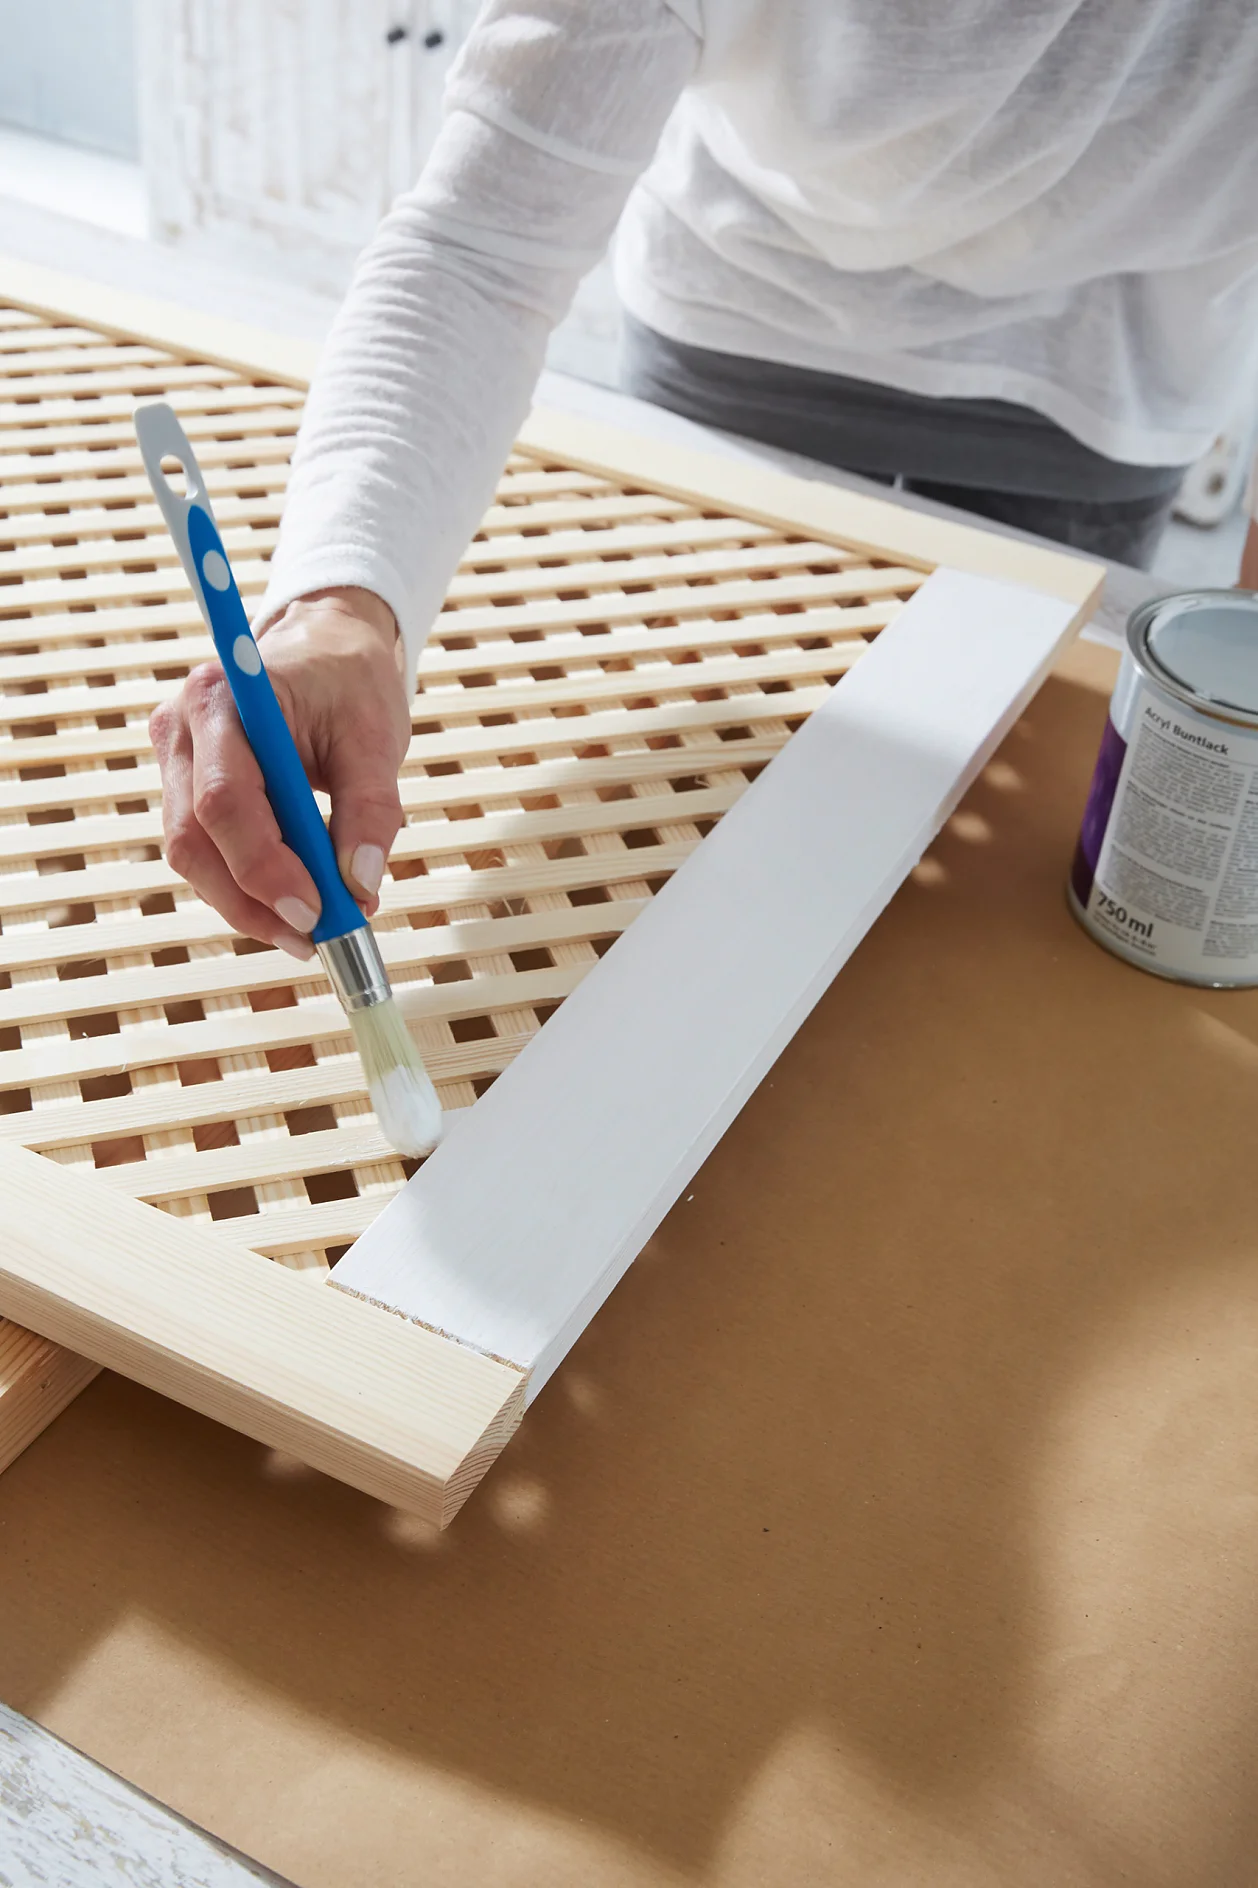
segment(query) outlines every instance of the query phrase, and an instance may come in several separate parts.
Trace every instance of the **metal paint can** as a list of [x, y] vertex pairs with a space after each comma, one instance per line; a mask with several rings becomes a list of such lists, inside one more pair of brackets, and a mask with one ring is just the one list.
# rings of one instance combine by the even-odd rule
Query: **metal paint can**
[[1258, 985], [1258, 592], [1203, 589], [1143, 605], [1132, 617], [1069, 881], [1069, 903], [1086, 930], [1104, 947], [1142, 968], [1171, 979], [1212, 987]]

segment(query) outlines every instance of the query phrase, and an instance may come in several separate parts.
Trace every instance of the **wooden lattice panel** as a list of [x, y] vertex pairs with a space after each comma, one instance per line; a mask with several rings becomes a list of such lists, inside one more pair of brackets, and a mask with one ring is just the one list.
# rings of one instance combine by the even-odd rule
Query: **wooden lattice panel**
[[1095, 598], [1100, 572], [1069, 558], [815, 483], [558, 416], [532, 415], [427, 651], [402, 789], [408, 813], [377, 924], [402, 1002], [459, 1126], [410, 1182], [372, 1120], [342, 1015], [316, 972], [232, 935], [165, 868], [147, 715], [210, 651], [143, 480], [129, 420], [134, 397], [166, 393], [196, 441], [246, 594], [263, 589], [311, 349], [0, 260], [0, 1312], [0, 1467], [104, 1364], [393, 1502], [444, 1523], [455, 1512], [702, 1159], [896, 888]]
[[[408, 1176], [376, 1127], [343, 1017], [320, 973], [233, 934], [167, 867], [161, 852], [160, 781], [147, 736], [148, 715], [212, 651], [142, 470], [129, 416], [136, 399], [169, 398], [196, 447], [243, 595], [264, 590], [302, 398], [294, 387], [12, 307], [0, 309], [0, 1129], [7, 1138], [265, 1255], [321, 1276]], [[692, 499], [662, 494], [528, 449], [516, 453], [455, 581], [424, 658], [401, 794], [408, 822], [394, 849], [376, 928], [397, 991], [448, 1110], [471, 1107], [922, 581], [923, 572]]]

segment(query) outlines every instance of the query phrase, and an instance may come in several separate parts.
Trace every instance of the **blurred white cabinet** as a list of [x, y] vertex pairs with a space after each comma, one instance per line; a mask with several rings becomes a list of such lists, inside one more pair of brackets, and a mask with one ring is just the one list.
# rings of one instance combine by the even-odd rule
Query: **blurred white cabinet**
[[415, 180], [437, 131], [445, 72], [476, 11], [476, 0], [139, 0], [142, 141], [154, 236], [241, 264], [252, 250], [260, 264], [282, 259], [295, 278], [311, 288], [343, 289], [355, 256], [394, 196]]

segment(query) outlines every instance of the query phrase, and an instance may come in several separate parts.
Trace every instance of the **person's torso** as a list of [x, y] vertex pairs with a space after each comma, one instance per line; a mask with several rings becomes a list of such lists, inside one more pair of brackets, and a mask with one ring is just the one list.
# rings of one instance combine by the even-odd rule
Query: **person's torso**
[[1198, 456], [1250, 395], [1258, 364], [1258, 2], [1251, 0], [890, 0], [668, 0], [701, 33], [701, 62], [620, 225], [616, 280], [630, 312], [676, 341], [877, 382], [917, 394], [1000, 399], [1031, 406], [1107, 456], [1153, 466], [1185, 463]]
[[693, 138], [766, 211], [766, 236], [851, 271], [910, 267], [974, 293], [996, 296], [1066, 288], [1101, 271], [1143, 273], [1218, 262], [1225, 280], [1242, 245], [1258, 242], [1258, 7], [1253, 0], [951, 0], [703, 0], [704, 51], [696, 81], [682, 101], [660, 162], [666, 178], [670, 151]]

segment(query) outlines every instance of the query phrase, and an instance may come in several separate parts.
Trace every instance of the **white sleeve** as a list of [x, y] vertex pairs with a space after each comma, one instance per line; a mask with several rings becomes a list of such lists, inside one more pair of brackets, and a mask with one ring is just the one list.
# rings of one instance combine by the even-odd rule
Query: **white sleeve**
[[326, 586], [355, 585], [376, 592], [392, 607], [401, 628], [412, 673], [453, 571], [482, 516], [532, 396], [551, 329], [563, 318], [579, 279], [599, 259], [635, 179], [649, 162], [667, 115], [698, 63], [699, 45], [685, 0], [573, 0], [489, 0], [451, 71], [443, 127], [417, 186], [397, 201], [365, 251], [321, 358], [301, 424], [277, 548], [258, 622], [270, 622], [292, 599]]

